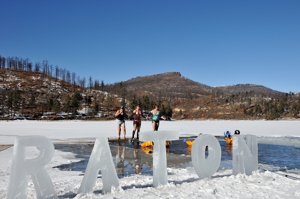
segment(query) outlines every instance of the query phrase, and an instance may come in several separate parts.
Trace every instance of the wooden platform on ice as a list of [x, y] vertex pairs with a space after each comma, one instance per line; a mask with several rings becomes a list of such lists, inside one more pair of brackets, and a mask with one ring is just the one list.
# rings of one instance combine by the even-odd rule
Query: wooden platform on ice
[[[117, 137], [111, 137], [113, 138], [108, 138], [108, 141], [111, 142], [130, 142], [131, 140], [131, 138], [122, 138], [118, 139]], [[139, 141], [136, 137], [135, 139], [134, 137], [133, 142], [139, 142]]]
[[[118, 137], [112, 137], [107, 139], [109, 140], [107, 141], [112, 142], [130, 142], [131, 140], [131, 138], [122, 138], [118, 139]], [[195, 139], [199, 136], [189, 136], [187, 137], [179, 137], [179, 139]], [[217, 139], [222, 140], [224, 139], [224, 136], [215, 136]], [[139, 141], [136, 137], [135, 139], [134, 137], [133, 142], [139, 142]]]

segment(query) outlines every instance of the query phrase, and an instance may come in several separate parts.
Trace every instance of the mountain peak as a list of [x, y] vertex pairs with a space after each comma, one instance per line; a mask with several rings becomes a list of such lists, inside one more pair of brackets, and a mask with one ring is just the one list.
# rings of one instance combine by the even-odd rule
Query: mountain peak
[[179, 72], [166, 72], [160, 75], [176, 76], [180, 76], [181, 78], [181, 73]]

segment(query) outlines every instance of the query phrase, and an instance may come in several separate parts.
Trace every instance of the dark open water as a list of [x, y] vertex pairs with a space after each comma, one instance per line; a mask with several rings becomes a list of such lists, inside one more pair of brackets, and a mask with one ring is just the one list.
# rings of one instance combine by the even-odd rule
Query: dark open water
[[[153, 175], [152, 166], [152, 149], [148, 148], [144, 149], [139, 146], [139, 143], [121, 142], [123, 143], [111, 142], [110, 147], [116, 170], [119, 178], [138, 173], [145, 175]], [[294, 173], [300, 175], [300, 146], [291, 146], [268, 144], [258, 144], [258, 156], [259, 170], [282, 171], [288, 173]], [[93, 144], [89, 143], [81, 143], [79, 144], [56, 144], [55, 147], [58, 150], [75, 153], [76, 157], [82, 159], [81, 161], [62, 165], [55, 167], [62, 170], [79, 171], [85, 172], [89, 158], [93, 148]], [[170, 147], [167, 150], [167, 163], [168, 167], [182, 168], [192, 166], [191, 159], [191, 149], [183, 140], [171, 141]], [[227, 145], [227, 143], [221, 139], [219, 139], [220, 145], [221, 145], [222, 155], [220, 168], [225, 169], [230, 169], [232, 160], [231, 153], [231, 146]]]

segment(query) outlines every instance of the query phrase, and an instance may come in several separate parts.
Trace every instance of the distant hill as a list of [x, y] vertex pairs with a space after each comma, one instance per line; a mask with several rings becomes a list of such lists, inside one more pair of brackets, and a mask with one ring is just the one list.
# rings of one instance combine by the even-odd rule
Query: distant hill
[[[130, 95], [134, 94], [141, 95], [153, 95], [165, 97], [169, 97], [185, 99], [197, 98], [211, 95], [215, 93], [221, 94], [226, 96], [239, 93], [250, 92], [254, 92], [258, 95], [268, 96], [273, 95], [284, 94], [280, 92], [271, 89], [261, 85], [249, 84], [239, 84], [227, 86], [223, 86], [213, 87], [200, 83], [194, 81], [184, 77], [178, 72], [167, 72], [167, 73], [136, 77], [122, 82], [123, 86], [126, 86], [127, 91]], [[119, 81], [118, 83], [107, 85], [107, 88], [112, 88], [120, 83]]]
[[252, 92], [252, 91], [258, 94], [267, 95], [272, 95], [283, 94], [283, 93], [266, 87], [261, 85], [249, 84], [235, 84], [237, 85], [225, 86], [219, 86], [214, 88], [214, 90], [217, 90], [222, 92], [226, 94], [235, 94], [243, 92]]
[[138, 77], [122, 82], [126, 87], [128, 92], [139, 93], [147, 93], [155, 95], [162, 95], [174, 96], [178, 98], [186, 98], [188, 94], [198, 97], [210, 95], [213, 89], [207, 85], [199, 83], [184, 77], [178, 72], [170, 72], [166, 73], [148, 76]]
[[[300, 100], [296, 103], [295, 99], [299, 99], [299, 94], [290, 94], [290, 98], [287, 98], [288, 94], [277, 91], [266, 87], [262, 85], [248, 84], [238, 84], [234, 85], [213, 87], [200, 83], [194, 81], [184, 77], [178, 72], [167, 72], [167, 73], [136, 77], [123, 82], [119, 82], [105, 86], [106, 91], [120, 93], [120, 87], [125, 97], [130, 101], [134, 100], [140, 103], [145, 107], [144, 103], [145, 99], [149, 101], [161, 101], [164, 105], [173, 107], [173, 117], [178, 119], [182, 118], [187, 119], [273, 119], [283, 117], [298, 117], [300, 108]], [[294, 107], [299, 107], [298, 110], [288, 111]], [[147, 110], [152, 107], [146, 107]]]

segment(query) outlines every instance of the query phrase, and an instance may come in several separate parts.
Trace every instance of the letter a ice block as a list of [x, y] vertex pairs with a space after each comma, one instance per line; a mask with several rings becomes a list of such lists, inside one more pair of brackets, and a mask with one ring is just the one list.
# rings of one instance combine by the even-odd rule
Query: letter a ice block
[[85, 174], [80, 187], [78, 191], [78, 193], [91, 193], [96, 183], [98, 172], [101, 170], [103, 186], [103, 191], [104, 193], [111, 192], [111, 188], [114, 187], [118, 187], [119, 183], [116, 171], [114, 165], [107, 139], [108, 138], [100, 137], [96, 139], [95, 144], [86, 169]]

